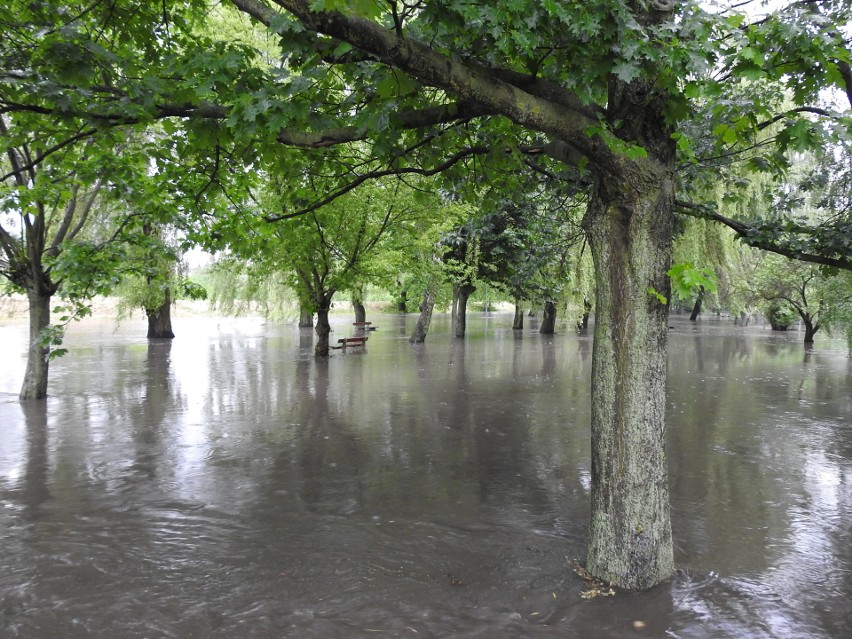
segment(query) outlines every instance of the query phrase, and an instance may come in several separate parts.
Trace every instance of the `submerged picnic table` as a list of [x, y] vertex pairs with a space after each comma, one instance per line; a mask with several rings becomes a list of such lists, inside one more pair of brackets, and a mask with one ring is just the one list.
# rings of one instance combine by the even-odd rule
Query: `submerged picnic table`
[[341, 338], [337, 340], [339, 346], [331, 347], [337, 349], [345, 349], [349, 346], [355, 347], [356, 346], [365, 346], [368, 336], [357, 336], [351, 337]]
[[353, 322], [353, 326], [354, 326], [358, 329], [371, 331], [378, 330], [378, 328], [372, 326], [372, 322], [367, 321], [363, 322]]

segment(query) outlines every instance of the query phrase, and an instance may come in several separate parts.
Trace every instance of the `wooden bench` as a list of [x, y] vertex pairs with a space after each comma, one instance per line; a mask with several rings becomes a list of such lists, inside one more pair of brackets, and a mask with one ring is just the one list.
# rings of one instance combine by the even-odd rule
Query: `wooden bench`
[[372, 322], [367, 321], [365, 322], [353, 322], [353, 326], [360, 330], [364, 330], [371, 331], [378, 330], [378, 328], [372, 326]]
[[342, 338], [337, 340], [339, 345], [332, 348], [339, 349], [345, 349], [349, 346], [355, 347], [356, 346], [365, 346], [368, 336], [357, 336], [353, 337]]

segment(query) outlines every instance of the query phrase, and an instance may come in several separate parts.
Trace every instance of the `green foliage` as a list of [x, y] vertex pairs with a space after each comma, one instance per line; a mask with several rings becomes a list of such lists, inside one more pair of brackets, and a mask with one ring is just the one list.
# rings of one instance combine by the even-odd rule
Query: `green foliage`
[[775, 330], [785, 330], [794, 324], [798, 318], [796, 310], [790, 304], [783, 300], [773, 299], [762, 306], [763, 312], [771, 326]]
[[825, 280], [821, 293], [825, 311], [822, 318], [823, 324], [829, 334], [839, 333], [846, 336], [848, 347], [852, 351], [852, 273], [842, 272]]
[[649, 287], [646, 292], [650, 296], [656, 299], [660, 304], [664, 305], [668, 305], [668, 298], [663, 294], [658, 291], [653, 287]]
[[714, 293], [717, 289], [715, 272], [709, 267], [696, 267], [690, 262], [682, 262], [672, 266], [667, 273], [671, 281], [672, 294], [678, 299], [682, 300], [694, 298], [697, 293], [702, 290]]
[[269, 265], [247, 261], [231, 256], [221, 256], [200, 276], [212, 308], [225, 315], [241, 316], [259, 314], [267, 318], [277, 320], [290, 320], [298, 317], [298, 300], [286, 272], [270, 270]]

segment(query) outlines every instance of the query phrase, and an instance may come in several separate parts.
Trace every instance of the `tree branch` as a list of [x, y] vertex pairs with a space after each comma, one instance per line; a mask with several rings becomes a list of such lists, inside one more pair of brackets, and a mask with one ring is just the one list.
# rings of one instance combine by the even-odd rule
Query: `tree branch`
[[458, 152], [443, 162], [430, 169], [425, 169], [414, 167], [391, 168], [373, 171], [363, 174], [346, 184], [302, 209], [289, 213], [264, 217], [265, 221], [272, 222], [294, 218], [316, 210], [358, 187], [369, 180], [395, 175], [415, 174], [428, 177], [442, 172], [461, 161], [472, 156], [487, 153], [490, 149], [486, 147], [472, 147]]
[[[836, 258], [810, 253], [763, 238], [755, 237], [751, 234], [757, 229], [746, 223], [726, 217], [706, 206], [680, 200], [675, 203], [679, 213], [702, 219], [706, 219], [720, 223], [734, 230], [742, 241], [750, 246], [778, 254], [793, 259], [852, 271], [852, 259], [844, 257]], [[799, 226], [798, 231], [805, 233], [814, 230], [809, 227]]]
[[[579, 99], [568, 100], [568, 92], [563, 92], [564, 99], [558, 102], [540, 97], [518, 87], [504, 79], [510, 72], [484, 69], [441, 54], [424, 43], [403, 37], [373, 21], [332, 11], [313, 11], [308, 0], [272, 0], [276, 4], [296, 17], [306, 29], [339, 39], [373, 55], [380, 61], [406, 72], [425, 84], [439, 88], [501, 114], [521, 125], [565, 141], [594, 162], [611, 167], [617, 167], [621, 160], [601, 138], [587, 135], [585, 130], [598, 124], [598, 119], [589, 115], [588, 109], [576, 110], [566, 104], [580, 105]], [[273, 25], [278, 14], [258, 0], [230, 0], [236, 8], [268, 26]], [[535, 85], [535, 78], [528, 79], [528, 85]]]

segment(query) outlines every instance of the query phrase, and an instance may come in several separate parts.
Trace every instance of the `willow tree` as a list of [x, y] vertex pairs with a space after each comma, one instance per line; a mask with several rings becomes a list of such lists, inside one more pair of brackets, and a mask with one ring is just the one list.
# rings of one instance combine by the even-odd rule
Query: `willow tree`
[[[773, 140], [783, 146], [814, 142], [818, 116], [842, 123], [844, 115], [811, 105], [822, 87], [846, 82], [850, 54], [841, 27], [848, 22], [845, 4], [830, 2], [797, 2], [754, 24], [736, 12], [709, 14], [693, 3], [670, 0], [608, 0], [592, 3], [569, 0], [501, 0], [489, 3], [401, 0], [230, 0], [230, 5], [276, 36], [283, 60], [192, 30], [205, 14], [199, 0], [172, 7], [118, 0], [76, 7], [49, 1], [0, 16], [15, 42], [37, 35], [57, 47], [38, 46], [38, 55], [67, 62], [50, 66], [32, 58], [32, 48], [19, 47], [16, 71], [0, 83], [0, 107], [96, 121], [100, 127], [165, 120], [183, 129], [174, 139], [206, 146], [204, 168], [210, 177], [195, 194], [198, 203], [227, 176], [249, 176], [279, 156], [294, 175], [310, 162], [313, 181], [294, 182], [279, 210], [264, 217], [271, 222], [308, 214], [375, 178], [393, 175], [441, 176], [457, 190], [472, 182], [477, 193], [483, 180], [502, 185], [507, 197], [521, 172], [537, 173], [552, 188], [580, 183], [589, 191], [583, 225], [595, 264], [596, 317], [592, 380], [592, 508], [587, 569], [596, 575], [626, 588], [647, 588], [671, 576], [674, 570], [665, 451], [665, 361], [668, 282], [679, 160], [701, 161], [688, 121], [700, 105], [712, 105], [711, 153], [722, 155], [753, 144], [758, 133], [771, 125], [781, 130]], [[770, 228], [718, 217], [758, 245], [849, 269], [848, 254], [819, 255], [819, 243], [776, 242]], [[112, 29], [130, 32], [103, 41], [104, 29], [74, 29], [75, 22], [109, 20]], [[74, 33], [33, 27], [50, 11]], [[729, 88], [760, 82], [745, 101], [728, 100]], [[82, 84], [67, 73], [68, 59], [91, 71]], [[680, 208], [710, 217], [715, 214], [685, 200]], [[127, 42], [143, 49], [144, 56], [124, 55]], [[237, 161], [247, 161], [249, 170], [233, 170]]]

